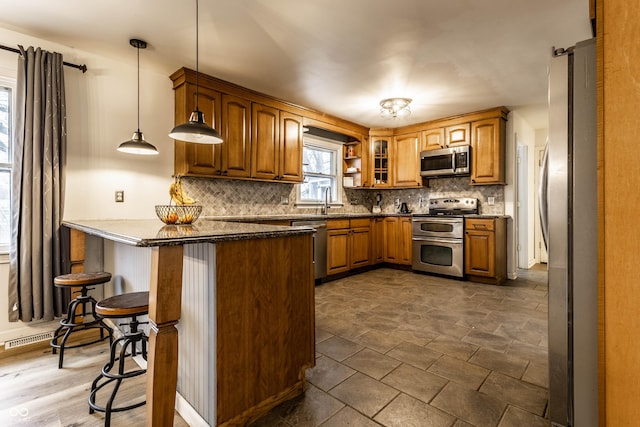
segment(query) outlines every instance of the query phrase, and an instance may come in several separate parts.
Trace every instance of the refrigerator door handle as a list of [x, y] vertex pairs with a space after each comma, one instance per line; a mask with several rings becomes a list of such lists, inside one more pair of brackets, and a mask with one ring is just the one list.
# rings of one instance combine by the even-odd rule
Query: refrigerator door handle
[[548, 235], [549, 231], [548, 226], [548, 167], [549, 145], [548, 139], [543, 153], [539, 179], [538, 194], [538, 204], [540, 219], [541, 229], [545, 246], [548, 250]]

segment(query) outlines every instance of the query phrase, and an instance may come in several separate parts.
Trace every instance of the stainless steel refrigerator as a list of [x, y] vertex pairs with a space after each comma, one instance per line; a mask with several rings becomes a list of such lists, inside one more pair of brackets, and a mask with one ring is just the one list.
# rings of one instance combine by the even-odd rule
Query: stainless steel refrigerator
[[598, 373], [597, 236], [596, 120], [597, 116], [596, 87], [596, 57], [595, 38], [578, 43], [570, 49], [555, 50], [549, 64], [549, 133], [546, 160], [539, 190], [541, 221], [548, 249], [549, 312], [548, 316], [549, 380], [549, 417], [552, 426], [565, 426], [586, 427], [598, 425]]

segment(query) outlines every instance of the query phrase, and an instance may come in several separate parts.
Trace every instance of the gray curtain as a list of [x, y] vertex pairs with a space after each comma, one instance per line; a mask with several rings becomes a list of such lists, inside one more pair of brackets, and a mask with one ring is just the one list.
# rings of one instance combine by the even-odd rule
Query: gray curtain
[[16, 98], [16, 119], [13, 156], [11, 236], [9, 290], [9, 321], [51, 320], [65, 311], [63, 293], [53, 285], [53, 278], [61, 273], [61, 243], [60, 228], [64, 198], [64, 167], [66, 160], [66, 112], [62, 55], [28, 47], [25, 51], [20, 45]]

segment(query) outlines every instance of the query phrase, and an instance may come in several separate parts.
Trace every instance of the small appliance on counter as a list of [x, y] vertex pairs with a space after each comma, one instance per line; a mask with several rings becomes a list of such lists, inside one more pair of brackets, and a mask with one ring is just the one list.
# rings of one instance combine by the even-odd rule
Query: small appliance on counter
[[377, 193], [375, 197], [375, 200], [374, 204], [372, 208], [372, 213], [381, 213], [382, 197], [381, 193]]
[[402, 202], [400, 206], [400, 213], [403, 214], [408, 214], [412, 212], [409, 210], [406, 202]]

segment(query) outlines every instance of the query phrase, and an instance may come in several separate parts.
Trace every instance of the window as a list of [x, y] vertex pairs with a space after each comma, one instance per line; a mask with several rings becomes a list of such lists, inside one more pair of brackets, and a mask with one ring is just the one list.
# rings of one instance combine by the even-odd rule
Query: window
[[11, 182], [13, 122], [13, 112], [14, 106], [13, 102], [14, 86], [13, 82], [4, 79], [0, 79], [0, 253], [8, 253], [10, 244], [11, 208]]
[[303, 204], [317, 205], [324, 202], [326, 189], [330, 187], [331, 201], [333, 205], [342, 203], [341, 174], [341, 169], [338, 165], [338, 162], [341, 158], [342, 144], [325, 139], [317, 137], [306, 136], [304, 140], [303, 153], [303, 171], [304, 179], [303, 183], [298, 186], [298, 203]]

